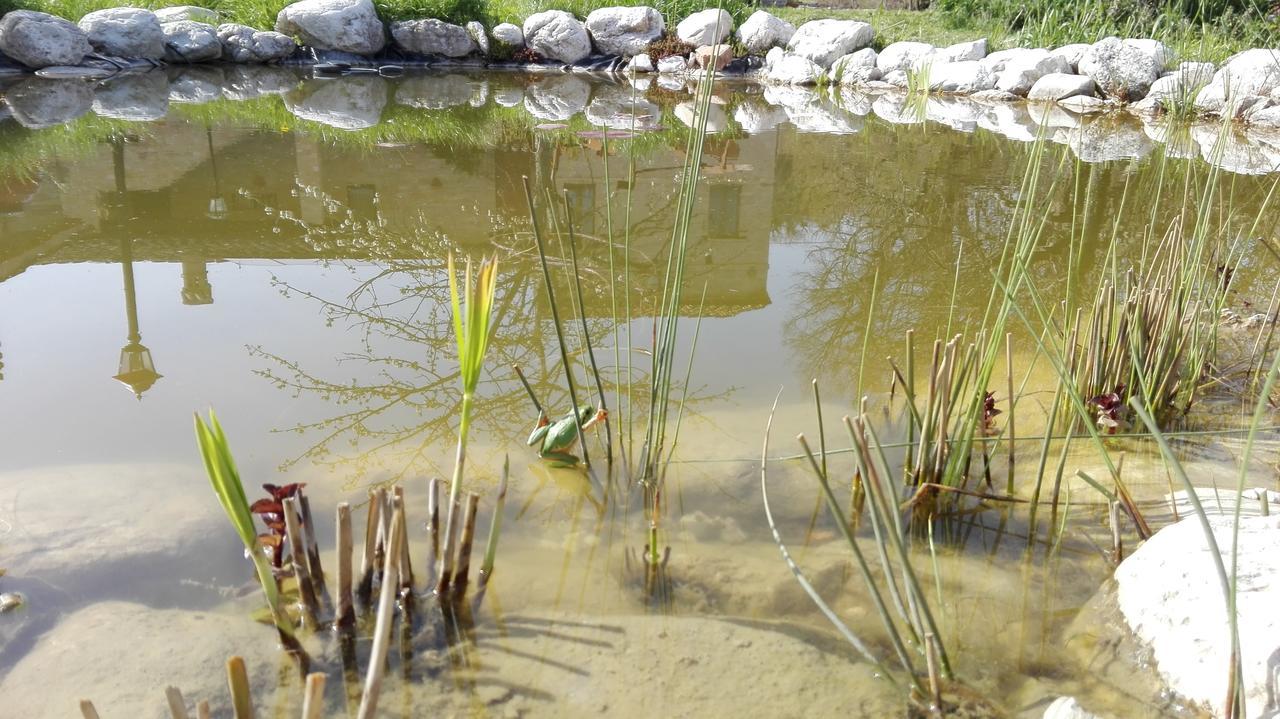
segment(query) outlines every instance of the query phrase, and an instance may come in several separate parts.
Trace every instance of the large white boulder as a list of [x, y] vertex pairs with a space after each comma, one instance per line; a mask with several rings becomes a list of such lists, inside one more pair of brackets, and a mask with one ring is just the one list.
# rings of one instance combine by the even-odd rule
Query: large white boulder
[[[1205, 536], [1196, 517], [1188, 518], [1159, 531], [1115, 570], [1118, 604], [1128, 624], [1139, 639], [1150, 645], [1159, 672], [1172, 690], [1220, 715], [1227, 692], [1230, 649], [1225, 598]], [[1268, 706], [1276, 660], [1280, 655], [1280, 542], [1280, 516], [1242, 518], [1239, 527], [1237, 606], [1246, 711], [1249, 716], [1266, 716], [1276, 705]], [[1232, 518], [1213, 515], [1209, 521], [1229, 572], [1231, 562]]]
[[1072, 73], [1077, 73], [1079, 63], [1085, 53], [1093, 46], [1088, 43], [1074, 43], [1055, 48], [1051, 52], [1060, 57], [1068, 64]]
[[483, 24], [478, 21], [470, 21], [465, 24], [464, 28], [475, 44], [476, 48], [480, 54], [487, 56], [490, 54], [490, 46], [489, 37]]
[[878, 60], [877, 53], [871, 48], [864, 48], [855, 52], [837, 59], [831, 69], [831, 76], [834, 81], [842, 85], [862, 84], [868, 82], [878, 80], [882, 77], [882, 73], [878, 67]]
[[788, 43], [787, 48], [790, 52], [803, 57], [828, 70], [838, 58], [870, 45], [874, 38], [874, 31], [868, 23], [858, 21], [825, 19], [808, 22], [799, 27]]
[[1227, 114], [1228, 105], [1238, 106], [1243, 99], [1249, 96], [1264, 96], [1280, 88], [1280, 50], [1268, 49], [1250, 49], [1232, 56], [1215, 74], [1213, 80], [1201, 90], [1196, 99], [1196, 106], [1203, 111], [1222, 114]]
[[1146, 45], [1113, 37], [1108, 37], [1094, 44], [1082, 57], [1078, 64], [1078, 72], [1093, 79], [1102, 93], [1109, 97], [1128, 102], [1141, 100], [1163, 70], [1168, 58], [1164, 51], [1154, 49]]
[[492, 29], [491, 33], [493, 40], [508, 49], [519, 49], [525, 46], [524, 36], [522, 28], [511, 23], [502, 23], [497, 25]]
[[822, 67], [805, 57], [791, 53], [784, 53], [766, 67], [764, 78], [767, 82], [780, 85], [815, 85], [826, 74]]
[[1182, 62], [1176, 71], [1164, 75], [1156, 80], [1150, 88], [1146, 99], [1160, 101], [1185, 99], [1192, 100], [1213, 80], [1215, 68], [1211, 62]]
[[936, 49], [933, 45], [921, 42], [895, 42], [887, 46], [877, 54], [876, 67], [884, 74], [896, 71], [904, 71], [910, 69], [918, 59], [932, 56]]
[[1070, 74], [1070, 66], [1062, 57], [1043, 49], [1035, 49], [1026, 51], [1011, 58], [1006, 62], [996, 78], [996, 89], [1018, 95], [1026, 95], [1040, 78], [1052, 74]]
[[988, 45], [986, 37], [977, 40], [958, 43], [942, 48], [938, 48], [934, 54], [941, 60], [947, 62], [957, 62], [975, 60], [980, 60], [986, 57]]
[[1085, 76], [1060, 73], [1050, 73], [1039, 78], [1030, 89], [1027, 94], [1028, 100], [1057, 101], [1076, 96], [1093, 96], [1096, 88], [1093, 80]]
[[650, 43], [663, 37], [665, 25], [661, 12], [651, 6], [598, 8], [587, 15], [585, 25], [597, 50], [604, 54], [631, 57], [643, 53]]
[[436, 55], [454, 58], [466, 57], [479, 49], [467, 28], [435, 19], [415, 20], [392, 22], [389, 28], [393, 39], [398, 47], [408, 52], [424, 55]]
[[0, 20], [0, 53], [34, 69], [52, 66], [78, 65], [92, 49], [85, 33], [80, 27], [62, 18], [45, 13], [26, 10], [15, 10], [4, 15]]
[[585, 25], [567, 12], [556, 10], [550, 10], [533, 14], [525, 20], [522, 28], [526, 46], [544, 57], [566, 63], [575, 63], [589, 56], [592, 50], [591, 40]]
[[259, 31], [241, 24], [224, 24], [217, 27], [217, 34], [222, 44], [223, 58], [231, 62], [248, 64], [272, 62], [289, 56], [296, 50], [297, 46], [293, 39], [286, 35], [272, 31]]
[[88, 37], [89, 42], [96, 51], [105, 55], [129, 58], [160, 59], [164, 57], [164, 37], [160, 22], [153, 12], [139, 8], [121, 7], [100, 10], [89, 13], [81, 18], [79, 25]]
[[930, 66], [928, 75], [930, 90], [938, 92], [967, 94], [995, 88], [996, 77], [982, 61], [964, 61], [952, 63], [943, 63]]
[[195, 63], [216, 60], [222, 56], [222, 45], [215, 27], [204, 23], [187, 20], [181, 20], [163, 24], [162, 28], [165, 42], [165, 61], [172, 63]]
[[187, 5], [179, 5], [153, 10], [158, 20], [163, 24], [182, 21], [193, 21], [212, 25], [219, 22], [220, 16], [217, 11], [203, 7]]
[[732, 18], [728, 12], [721, 9], [710, 8], [693, 13], [678, 23], [676, 31], [680, 40], [695, 46], [712, 45], [722, 43], [728, 38], [733, 28]]
[[274, 31], [296, 37], [304, 44], [320, 50], [331, 50], [369, 56], [382, 50], [386, 41], [384, 27], [371, 0], [300, 0], [285, 7], [278, 13]]
[[795, 26], [763, 10], [757, 10], [737, 30], [737, 37], [748, 53], [762, 55], [775, 47], [785, 47], [797, 30]]

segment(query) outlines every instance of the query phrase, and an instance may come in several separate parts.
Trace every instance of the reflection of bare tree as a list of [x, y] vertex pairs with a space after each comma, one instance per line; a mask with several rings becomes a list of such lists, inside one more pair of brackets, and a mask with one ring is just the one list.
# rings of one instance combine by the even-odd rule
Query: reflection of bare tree
[[[444, 237], [407, 236], [384, 228], [376, 219], [357, 221], [348, 214], [330, 226], [306, 228], [308, 240], [324, 253], [359, 236], [362, 254], [372, 263], [331, 263], [328, 269], [349, 272], [355, 286], [339, 298], [277, 278], [273, 281], [283, 294], [317, 304], [325, 323], [358, 337], [358, 349], [337, 356], [338, 371], [319, 370], [262, 347], [250, 348], [253, 355], [270, 363], [257, 373], [283, 391], [322, 398], [340, 410], [329, 416], [281, 429], [310, 436], [310, 445], [285, 466], [306, 462], [343, 469], [356, 483], [375, 475], [390, 482], [412, 473], [441, 472], [435, 458], [445, 459], [456, 432], [456, 418], [461, 403], [445, 261], [452, 244]], [[494, 312], [496, 331], [486, 365], [490, 373], [480, 390], [484, 409], [473, 420], [473, 431], [500, 445], [523, 446], [536, 416], [524, 390], [508, 368], [521, 364], [550, 414], [566, 413], [570, 407], [558, 354], [550, 351], [556, 341], [536, 256], [530, 249], [531, 239], [522, 227], [498, 227], [494, 243], [505, 248]], [[589, 301], [604, 303], [603, 318], [588, 310], [588, 327], [602, 362], [613, 357], [600, 346], [611, 343], [615, 328], [608, 312], [608, 278], [597, 269], [589, 278]], [[638, 394], [648, 386], [640, 375], [627, 382], [621, 367], [601, 366], [608, 402], [629, 386]], [[566, 331], [577, 344], [573, 360], [580, 384], [586, 373], [576, 307], [560, 308]], [[570, 298], [567, 263], [555, 258], [559, 298]], [[691, 392], [688, 411], [717, 398]], [[632, 272], [656, 273], [647, 262]], [[353, 376], [348, 380], [335, 379], [343, 373]]]

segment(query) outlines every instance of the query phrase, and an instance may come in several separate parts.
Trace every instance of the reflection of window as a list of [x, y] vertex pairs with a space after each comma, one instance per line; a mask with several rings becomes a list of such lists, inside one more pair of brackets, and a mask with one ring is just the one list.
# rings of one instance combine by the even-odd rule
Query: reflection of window
[[348, 205], [354, 216], [359, 219], [368, 220], [375, 218], [376, 214], [376, 189], [374, 185], [368, 184], [348, 185]]
[[595, 233], [594, 201], [594, 186], [590, 184], [566, 184], [564, 187], [568, 204], [572, 214], [575, 232], [586, 235], [591, 235]]
[[715, 238], [735, 238], [740, 236], [741, 185], [727, 184], [710, 185], [709, 196], [708, 235]]

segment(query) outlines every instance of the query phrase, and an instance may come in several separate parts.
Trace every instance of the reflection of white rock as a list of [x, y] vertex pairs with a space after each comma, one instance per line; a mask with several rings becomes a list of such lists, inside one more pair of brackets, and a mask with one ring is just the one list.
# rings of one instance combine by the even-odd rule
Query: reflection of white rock
[[1104, 112], [1108, 106], [1105, 101], [1095, 97], [1082, 95], [1076, 95], [1059, 101], [1060, 106], [1076, 114], [1092, 114]]
[[1023, 142], [1036, 142], [1038, 130], [1025, 105], [1003, 104], [987, 106], [985, 111], [977, 120], [979, 127], [1013, 140]]
[[493, 93], [493, 99], [496, 104], [502, 107], [514, 107], [521, 104], [524, 99], [524, 91], [522, 87], [507, 86], [496, 89]]
[[107, 81], [97, 87], [94, 93], [93, 111], [99, 116], [132, 121], [154, 121], [164, 117], [168, 110], [168, 82], [162, 71], [125, 74]]
[[1248, 138], [1233, 131], [1223, 133], [1221, 127], [1215, 124], [1193, 126], [1191, 133], [1200, 149], [1200, 155], [1208, 163], [1224, 170], [1238, 174], [1255, 175], [1268, 174], [1280, 170], [1280, 154], [1266, 144], [1250, 142]]
[[421, 109], [436, 110], [466, 104], [471, 101], [481, 83], [466, 76], [457, 74], [435, 75], [423, 75], [415, 74], [401, 81], [395, 91], [395, 103]]
[[1100, 719], [1098, 716], [1088, 711], [1073, 697], [1059, 697], [1049, 704], [1041, 719]]
[[864, 117], [872, 113], [872, 106], [876, 96], [857, 88], [849, 87], [840, 87], [839, 91], [838, 104], [844, 110], [853, 114]]
[[1143, 122], [1143, 130], [1146, 135], [1156, 142], [1161, 144], [1166, 157], [1176, 159], [1195, 159], [1199, 157], [1199, 147], [1192, 134], [1190, 126], [1180, 123], [1160, 119]]
[[[711, 104], [706, 113], [706, 133], [713, 134], [723, 132], [728, 126], [728, 119], [723, 107], [716, 104]], [[676, 105], [673, 111], [676, 117], [687, 126], [692, 128], [697, 127], [701, 119], [698, 112], [698, 107], [692, 102], [685, 101]]]
[[931, 121], [939, 123], [961, 132], [974, 132], [978, 125], [978, 120], [984, 113], [984, 108], [976, 103], [960, 97], [943, 98], [939, 97], [929, 97], [926, 104], [926, 118]]
[[1141, 128], [1132, 122], [1117, 118], [1104, 117], [1087, 122], [1075, 128], [1060, 128], [1055, 134], [1054, 140], [1069, 146], [1082, 162], [1094, 163], [1125, 159], [1139, 159], [1152, 152], [1154, 145]]
[[583, 111], [586, 107], [592, 87], [585, 79], [571, 75], [559, 75], [533, 84], [528, 87], [525, 94], [525, 107], [530, 114], [539, 119], [556, 122], [566, 120]]
[[188, 67], [168, 81], [169, 102], [184, 104], [202, 104], [222, 98], [222, 89], [225, 79], [221, 67]]
[[167, 719], [171, 716], [159, 686], [178, 685], [190, 701], [226, 696], [225, 661], [232, 655], [244, 656], [252, 684], [259, 688], [274, 684], [281, 661], [274, 630], [243, 615], [159, 609], [123, 602], [100, 602], [74, 612], [39, 639], [31, 651], [15, 664], [0, 684], [0, 692], [5, 698], [5, 713], [15, 717], [67, 716], [76, 696], [91, 699], [104, 716], [125, 716], [137, 719]]
[[614, 88], [608, 91], [599, 92], [586, 107], [585, 114], [587, 120], [594, 126], [622, 130], [646, 130], [657, 126], [661, 117], [660, 109], [637, 92], [633, 98], [630, 88]]
[[876, 116], [892, 124], [919, 124], [925, 122], [925, 115], [923, 105], [909, 103], [907, 97], [899, 93], [882, 95], [873, 102], [872, 109]]
[[352, 76], [327, 80], [308, 93], [310, 86], [285, 95], [285, 105], [290, 112], [299, 118], [347, 130], [365, 129], [377, 125], [388, 100], [388, 92], [385, 80], [381, 77], [361, 76]]
[[1027, 111], [1033, 121], [1038, 125], [1050, 128], [1075, 128], [1081, 124], [1080, 118], [1057, 105], [1052, 103], [1028, 103]]
[[[1173, 691], [1220, 713], [1227, 688], [1230, 649], [1224, 594], [1199, 521], [1194, 516], [1160, 530], [1116, 568], [1117, 598], [1121, 612], [1136, 636], [1151, 647], [1158, 670]], [[1265, 716], [1276, 659], [1280, 654], [1280, 589], [1280, 517], [1243, 517], [1239, 526], [1237, 608], [1246, 711], [1249, 716]], [[1229, 517], [1210, 516], [1213, 533], [1229, 567], [1231, 562], [1232, 524]]]
[[764, 102], [745, 101], [735, 108], [734, 119], [743, 131], [751, 135], [759, 134], [773, 130], [780, 124], [788, 120], [787, 113], [783, 109]]
[[93, 104], [93, 93], [88, 84], [78, 80], [61, 80], [29, 79], [7, 90], [4, 99], [15, 120], [26, 128], [39, 129], [59, 125], [70, 121], [88, 112]]
[[225, 81], [222, 87], [223, 96], [232, 100], [248, 100], [271, 94], [284, 94], [296, 88], [301, 80], [296, 73], [288, 69], [275, 66], [247, 65], [234, 65], [225, 67]]

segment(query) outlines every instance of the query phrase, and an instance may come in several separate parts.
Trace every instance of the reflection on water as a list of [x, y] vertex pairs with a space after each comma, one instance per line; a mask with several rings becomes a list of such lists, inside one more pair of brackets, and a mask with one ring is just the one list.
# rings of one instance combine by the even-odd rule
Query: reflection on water
[[[659, 542], [672, 551], [654, 604], [628, 558], [649, 540], [629, 497], [537, 461], [523, 442], [537, 416], [509, 366], [521, 365], [550, 407], [568, 408], [522, 186], [529, 176], [542, 209], [565, 197], [576, 219], [586, 315], [609, 398], [642, 397], [685, 150], [681, 129], [688, 95], [654, 86], [637, 100], [631, 88], [567, 76], [536, 80], [460, 75], [308, 81], [284, 69], [201, 68], [113, 81], [86, 93], [29, 79], [4, 89], [12, 119], [0, 125], [0, 346], [4, 350], [0, 389], [0, 563], [31, 597], [26, 621], [0, 653], [0, 673], [18, 664], [63, 614], [111, 598], [196, 610], [231, 601], [238, 618], [251, 603], [233, 590], [248, 578], [195, 461], [189, 426], [190, 411], [214, 404], [228, 427], [247, 483], [307, 481], [317, 506], [358, 499], [365, 485], [400, 480], [422, 497], [424, 480], [450, 466], [458, 395], [444, 266], [447, 252], [502, 257], [495, 337], [473, 430], [475, 482], [491, 482], [506, 452], [514, 456], [510, 527], [480, 630], [496, 663], [530, 689], [527, 711], [546, 712], [571, 700], [563, 670], [543, 674], [510, 658], [533, 653], [576, 667], [622, 661], [615, 653], [584, 654], [515, 630], [522, 621], [590, 621], [658, 608], [691, 615], [794, 622], [751, 637], [729, 633], [706, 642], [778, 642], [774, 671], [792, 680], [820, 661], [776, 637], [799, 635], [823, 657], [842, 655], [775, 554], [759, 509], [758, 473], [746, 459], [758, 455], [766, 408], [779, 385], [788, 385], [776, 424], [812, 432], [808, 380], [818, 376], [833, 412], [849, 412], [858, 393], [880, 393], [909, 328], [924, 337], [959, 331], [980, 319], [1022, 184], [1031, 139], [1048, 127], [1059, 144], [1044, 160], [1045, 233], [1033, 273], [1046, 296], [1088, 295], [1108, 251], [1133, 258], [1213, 181], [1223, 189], [1213, 221], [1247, 229], [1271, 186], [1267, 177], [1221, 175], [1156, 148], [1139, 125], [1032, 115], [1017, 105], [982, 109], [931, 100], [920, 126], [887, 96], [873, 99], [742, 88], [719, 90], [691, 232], [685, 298], [682, 348], [702, 316], [666, 527]], [[1031, 569], [1019, 562], [1028, 541], [1019, 515], [988, 512], [937, 525], [940, 581], [962, 599], [945, 611], [967, 678], [1014, 710], [1056, 693], [1087, 693], [1127, 716], [1159, 714], [1152, 695], [1074, 667], [1055, 644], [1109, 570], [1084, 539], [1068, 538]], [[787, 540], [839, 610], [873, 634], [861, 590], [808, 481], [780, 467], [777, 514]], [[84, 545], [125, 531], [94, 516], [157, 512], [183, 516], [183, 539], [93, 557], [102, 571], [89, 572], [74, 559]], [[1258, 250], [1238, 270], [1234, 306], [1267, 301], [1270, 257]], [[651, 662], [678, 673], [644, 626], [618, 619]], [[41, 553], [59, 532], [38, 519], [85, 525], [74, 543]], [[130, 545], [166, 535], [163, 521], [141, 517]], [[448, 666], [429, 665], [414, 677], [435, 696]], [[552, 239], [551, 259], [558, 282], [570, 282], [565, 248]], [[720, 667], [727, 655], [681, 644], [697, 662]], [[1235, 164], [1259, 166], [1271, 151], [1238, 149]], [[610, 705], [635, 698], [629, 685], [590, 700]], [[1096, 514], [1085, 508], [1071, 517], [1092, 532]], [[756, 706], [786, 706], [787, 696], [765, 694]], [[1273, 238], [1274, 212], [1252, 231]], [[683, 686], [674, 680], [664, 701], [679, 703]], [[859, 680], [862, 696], [884, 698]]]

